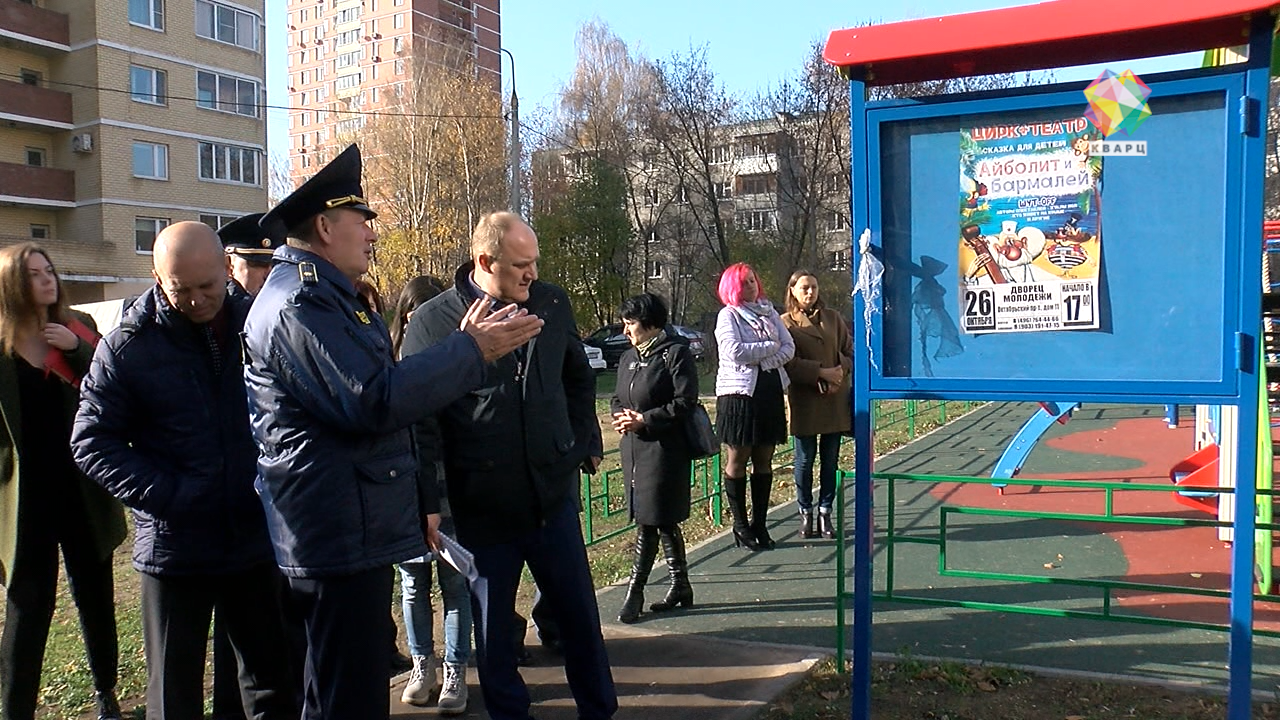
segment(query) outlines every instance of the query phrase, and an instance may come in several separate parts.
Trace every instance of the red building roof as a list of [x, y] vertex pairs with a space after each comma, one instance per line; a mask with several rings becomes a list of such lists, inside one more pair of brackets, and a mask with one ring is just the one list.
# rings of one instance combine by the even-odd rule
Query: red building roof
[[1280, 4], [1277, 0], [1052, 0], [1038, 4], [832, 31], [824, 51], [824, 59], [835, 66], [866, 69], [869, 84], [880, 85], [1090, 64], [1116, 60], [1158, 56], [1245, 44], [1253, 13], [1272, 13]]

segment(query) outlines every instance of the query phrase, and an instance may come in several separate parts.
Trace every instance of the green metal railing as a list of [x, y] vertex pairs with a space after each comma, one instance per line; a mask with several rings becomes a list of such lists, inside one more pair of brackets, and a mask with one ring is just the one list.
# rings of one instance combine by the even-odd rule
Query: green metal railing
[[[580, 480], [584, 538], [588, 546], [606, 541], [634, 529], [634, 525], [627, 517], [625, 481], [621, 467], [611, 467], [594, 476], [582, 474]], [[979, 403], [967, 401], [908, 401], [877, 401], [873, 406], [874, 430], [904, 441], [913, 440], [921, 434], [969, 411]], [[696, 461], [691, 470], [690, 483], [693, 490], [692, 507], [708, 502], [708, 515], [715, 527], [723, 526], [721, 456]], [[774, 456], [774, 467], [785, 467], [784, 459], [794, 455], [793, 438], [787, 444], [779, 447]], [[606, 452], [602, 468], [617, 464], [620, 459], [619, 450]]]
[[[883, 536], [877, 539], [882, 546], [885, 565], [885, 590], [872, 593], [872, 599], [914, 604], [1007, 612], [1067, 618], [1089, 619], [1204, 630], [1229, 631], [1227, 624], [1170, 619], [1115, 611], [1113, 604], [1115, 591], [1135, 591], [1228, 598], [1231, 592], [1171, 584], [1141, 583], [1109, 579], [1065, 578], [953, 568], [947, 564], [947, 529], [950, 516], [960, 515], [1168, 527], [1233, 527], [1231, 522], [1115, 513], [1116, 491], [1171, 493], [1174, 486], [1163, 484], [1011, 478], [1000, 481], [1009, 485], [1078, 490], [1102, 490], [1102, 513], [1084, 513], [997, 509], [943, 504], [939, 507], [937, 536], [901, 533], [898, 529], [897, 483], [902, 482], [921, 482], [933, 484], [991, 484], [992, 478], [982, 477], [873, 473], [873, 480], [886, 482], [887, 518]], [[896, 547], [900, 544], [932, 545], [938, 547], [938, 576], [1087, 588], [1101, 590], [1100, 610], [1061, 609], [969, 600], [944, 599], [901, 593], [895, 586]], [[852, 598], [846, 579], [846, 541], [843, 533], [838, 534], [836, 616], [836, 650], [842, 664], [845, 656], [845, 610]], [[837, 478], [837, 527], [845, 527], [845, 489], [855, 474], [841, 470]], [[1280, 605], [1280, 598], [1266, 594], [1253, 594], [1254, 601]], [[1254, 636], [1280, 637], [1280, 631], [1253, 629]], [[1258, 522], [1257, 529], [1270, 532], [1280, 528], [1280, 524]], [[1233, 488], [1196, 488], [1205, 492], [1232, 493]], [[1275, 497], [1280, 491], [1257, 489], [1258, 496]]]

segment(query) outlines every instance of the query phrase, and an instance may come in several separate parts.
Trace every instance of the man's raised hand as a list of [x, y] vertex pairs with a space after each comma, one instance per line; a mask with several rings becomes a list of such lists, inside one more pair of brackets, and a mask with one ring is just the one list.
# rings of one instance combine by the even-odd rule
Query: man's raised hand
[[511, 352], [528, 342], [540, 332], [545, 321], [512, 303], [489, 313], [491, 299], [486, 296], [474, 301], [460, 323], [460, 329], [472, 336], [480, 349], [486, 362], [491, 362]]

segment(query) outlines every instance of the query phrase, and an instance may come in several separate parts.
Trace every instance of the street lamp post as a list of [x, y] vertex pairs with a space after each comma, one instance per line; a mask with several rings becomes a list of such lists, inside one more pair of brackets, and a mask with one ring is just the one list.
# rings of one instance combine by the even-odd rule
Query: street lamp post
[[519, 132], [518, 98], [516, 90], [516, 75], [514, 58], [510, 51], [504, 48], [500, 48], [501, 52], [505, 53], [511, 61], [512, 73], [512, 84], [510, 100], [510, 144], [509, 148], [510, 178], [510, 211], [518, 216], [522, 215], [520, 193], [520, 177], [521, 155]]

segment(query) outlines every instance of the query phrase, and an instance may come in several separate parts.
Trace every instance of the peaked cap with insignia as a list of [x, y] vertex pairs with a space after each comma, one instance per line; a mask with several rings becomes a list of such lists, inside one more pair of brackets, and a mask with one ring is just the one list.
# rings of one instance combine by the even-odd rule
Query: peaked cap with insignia
[[253, 213], [239, 218], [225, 225], [217, 231], [227, 253], [237, 255], [251, 262], [268, 263], [275, 249], [281, 246], [284, 241], [283, 235], [269, 236], [259, 224], [263, 213]]
[[368, 207], [361, 184], [362, 161], [358, 145], [352, 144], [261, 218], [260, 225], [269, 237], [284, 237], [288, 231], [327, 209], [348, 208], [362, 212], [370, 219], [376, 217], [376, 213]]

